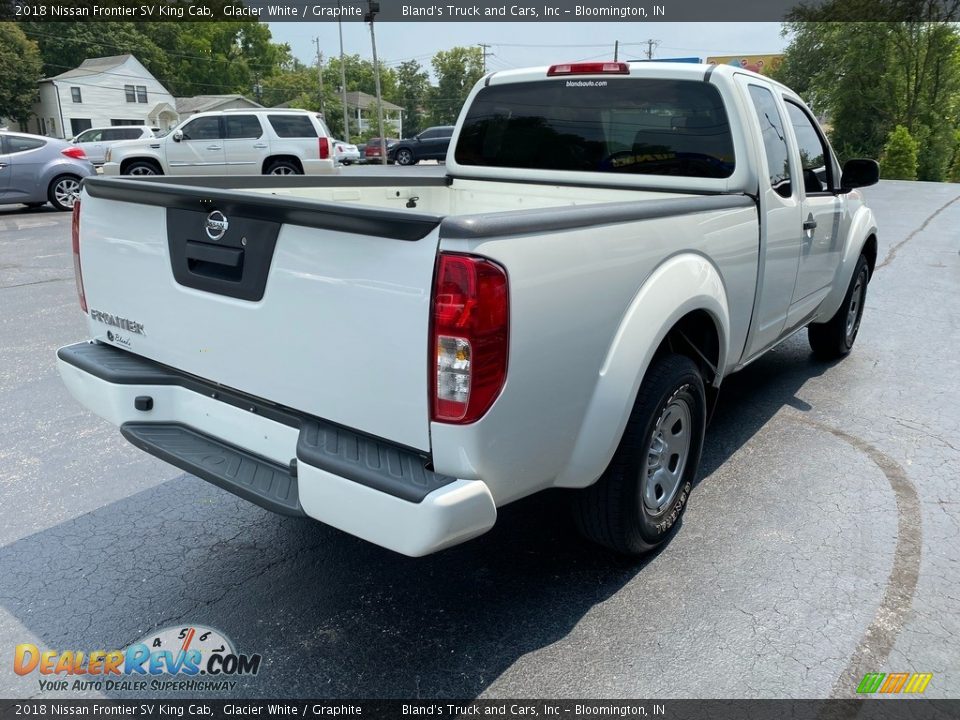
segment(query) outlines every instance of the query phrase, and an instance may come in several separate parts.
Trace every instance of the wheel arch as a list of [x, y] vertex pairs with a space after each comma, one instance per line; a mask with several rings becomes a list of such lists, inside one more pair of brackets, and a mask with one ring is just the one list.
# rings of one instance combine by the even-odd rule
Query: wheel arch
[[725, 287], [719, 272], [709, 259], [697, 253], [682, 253], [666, 260], [648, 277], [625, 312], [597, 378], [595, 388], [565, 468], [554, 484], [563, 487], [583, 487], [595, 481], [610, 463], [622, 436], [642, 382], [654, 358], [663, 353], [672, 352], [691, 357], [704, 374], [704, 383], [715, 390], [722, 380], [727, 363], [730, 320]]
[[122, 159], [120, 163], [120, 174], [123, 175], [127, 174], [127, 171], [131, 165], [137, 162], [146, 162], [155, 166], [160, 174], [164, 174], [163, 165], [157, 157], [147, 155], [145, 156], [134, 156]]
[[276, 155], [271, 155], [264, 159], [261, 168], [261, 174], [266, 174], [270, 166], [277, 161], [285, 161], [293, 163], [299, 170], [302, 175], [304, 172], [302, 161], [296, 155], [288, 154], [274, 154]]

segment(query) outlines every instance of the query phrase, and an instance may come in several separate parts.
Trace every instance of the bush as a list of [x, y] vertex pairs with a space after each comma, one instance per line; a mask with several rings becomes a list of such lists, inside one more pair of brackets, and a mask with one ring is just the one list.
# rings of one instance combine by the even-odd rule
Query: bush
[[881, 176], [885, 179], [916, 180], [918, 164], [918, 143], [913, 138], [906, 127], [899, 125], [888, 135], [881, 160]]

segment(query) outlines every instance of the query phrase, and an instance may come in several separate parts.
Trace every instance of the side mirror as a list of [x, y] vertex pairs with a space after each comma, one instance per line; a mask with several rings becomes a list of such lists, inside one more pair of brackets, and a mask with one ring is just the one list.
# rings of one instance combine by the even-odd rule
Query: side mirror
[[172, 138], [174, 142], [181, 142], [183, 138], [183, 133], [181, 130], [177, 130], [172, 134]]
[[851, 159], [844, 164], [841, 176], [841, 192], [848, 192], [852, 189], [874, 185], [880, 180], [880, 171], [878, 162], [870, 159]]

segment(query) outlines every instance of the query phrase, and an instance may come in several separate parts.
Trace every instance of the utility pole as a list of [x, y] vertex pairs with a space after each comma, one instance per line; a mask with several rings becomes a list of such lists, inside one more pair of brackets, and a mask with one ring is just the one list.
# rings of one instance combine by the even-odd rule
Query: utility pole
[[380, 77], [380, 69], [377, 54], [374, 25], [375, 23], [375, 16], [379, 13], [380, 5], [377, 0], [368, 0], [368, 12], [364, 17], [364, 21], [369, 23], [370, 29], [374, 67], [377, 107], [378, 129], [381, 151], [380, 156], [382, 165], [387, 165], [386, 140], [384, 136], [383, 113]]
[[492, 56], [492, 53], [488, 53], [488, 49], [491, 45], [483, 43], [478, 43], [478, 46], [482, 49], [483, 57], [483, 71], [485, 75], [487, 71], [487, 59], [488, 55]]
[[253, 87], [254, 93], [258, 104], [262, 104], [262, 90], [261, 75], [259, 71], [255, 73], [255, 83]]
[[340, 48], [341, 95], [343, 114], [343, 140], [348, 143], [350, 142], [349, 127], [349, 114], [347, 104], [347, 94], [346, 81], [345, 62], [342, 27], [342, 0], [338, 0], [338, 6], [341, 12], [338, 16], [338, 24]]
[[319, 38], [315, 36], [314, 41], [316, 48], [317, 65], [319, 89], [320, 105], [320, 115], [325, 117], [324, 98], [323, 75], [323, 71], [322, 60], [323, 56], [320, 50]]
[[619, 41], [617, 40], [615, 41], [614, 62], [618, 61], [619, 57]]
[[646, 53], [647, 59], [652, 61], [653, 57], [653, 52], [659, 44], [659, 40], [648, 39], [646, 42], [648, 47]]

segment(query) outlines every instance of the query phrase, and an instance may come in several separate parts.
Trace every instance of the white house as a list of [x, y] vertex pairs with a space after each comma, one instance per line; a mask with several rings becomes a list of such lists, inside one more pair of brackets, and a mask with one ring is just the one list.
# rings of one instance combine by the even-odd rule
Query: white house
[[87, 59], [78, 67], [40, 82], [38, 103], [33, 108], [34, 117], [28, 129], [38, 134], [61, 138], [74, 136], [91, 127], [126, 125], [147, 125], [167, 129], [177, 124], [179, 118], [173, 96], [132, 54]]
[[[350, 133], [361, 134], [370, 129], [376, 129], [378, 121], [376, 110], [376, 97], [360, 91], [346, 93], [346, 103], [350, 116]], [[389, 134], [398, 138], [402, 137], [403, 113], [403, 108], [386, 101], [382, 101], [384, 120], [384, 131]]]

